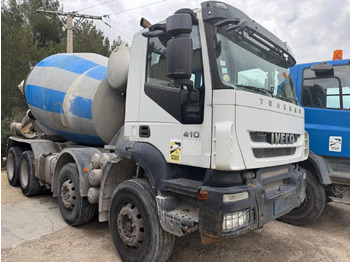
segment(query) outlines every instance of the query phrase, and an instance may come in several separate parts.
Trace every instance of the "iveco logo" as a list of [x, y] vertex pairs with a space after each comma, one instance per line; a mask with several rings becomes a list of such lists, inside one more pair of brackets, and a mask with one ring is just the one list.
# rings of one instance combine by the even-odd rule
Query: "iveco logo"
[[271, 144], [292, 144], [295, 142], [296, 142], [298, 136], [297, 134], [283, 133], [268, 133], [267, 136], [267, 141]]

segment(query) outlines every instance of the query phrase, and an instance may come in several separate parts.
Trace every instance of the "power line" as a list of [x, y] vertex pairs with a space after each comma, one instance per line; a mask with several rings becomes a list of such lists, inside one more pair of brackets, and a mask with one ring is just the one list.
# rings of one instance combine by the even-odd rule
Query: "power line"
[[149, 6], [157, 4], [168, 0], [163, 0], [161, 1], [160, 1], [149, 4], [137, 7], [129, 9], [114, 13], [106, 15], [106, 16], [110, 16], [126, 12], [138, 9]]
[[98, 4], [85, 8], [78, 10], [77, 11], [77, 12], [89, 9], [95, 7], [103, 5], [114, 1], [116, 0], [110, 0], [99, 4]]
[[132, 40], [132, 38], [126, 35], [119, 30], [111, 26], [112, 30], [113, 29], [124, 36], [125, 37], [131, 40]]
[[111, 24], [106, 22], [102, 20], [104, 23], [104, 24], [113, 29], [127, 38], [131, 40], [132, 40], [132, 38], [128, 36], [119, 30], [112, 26], [111, 25]]
[[46, 10], [42, 7], [41, 7], [35, 11], [38, 13], [49, 14], [54, 14], [58, 16], [63, 16], [67, 17], [67, 53], [73, 53], [73, 18], [77, 18], [81, 19], [78, 22], [78, 23], [84, 19], [93, 19], [102, 20], [102, 16], [87, 15], [83, 14], [78, 14], [76, 11], [72, 12], [64, 12], [56, 11]]

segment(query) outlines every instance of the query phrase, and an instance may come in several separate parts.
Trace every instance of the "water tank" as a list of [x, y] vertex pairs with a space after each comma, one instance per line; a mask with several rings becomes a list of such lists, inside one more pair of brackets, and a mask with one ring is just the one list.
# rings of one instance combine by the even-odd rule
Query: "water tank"
[[[81, 144], [97, 146], [108, 144], [123, 124], [124, 120], [124, 113], [125, 99], [121, 94], [122, 87], [112, 88], [107, 79], [107, 70], [108, 58], [100, 55], [89, 53], [74, 53], [72, 54], [58, 54], [47, 57], [36, 65], [28, 76], [25, 82], [25, 96], [30, 109], [35, 118], [42, 124], [56, 133], [68, 140]], [[113, 66], [117, 67], [116, 62]], [[122, 76], [126, 79], [127, 75]]]

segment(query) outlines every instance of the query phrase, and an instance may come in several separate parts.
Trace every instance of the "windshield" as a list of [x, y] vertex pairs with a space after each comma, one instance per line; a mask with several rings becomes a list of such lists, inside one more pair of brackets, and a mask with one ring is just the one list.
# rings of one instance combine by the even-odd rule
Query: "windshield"
[[222, 83], [226, 86], [242, 90], [259, 93], [277, 98], [297, 104], [297, 98], [293, 82], [289, 73], [289, 69], [285, 66], [286, 58], [282, 55], [278, 53], [270, 47], [251, 37], [243, 30], [236, 32], [226, 32], [226, 27], [217, 28], [217, 33], [214, 39], [214, 43], [218, 73]]

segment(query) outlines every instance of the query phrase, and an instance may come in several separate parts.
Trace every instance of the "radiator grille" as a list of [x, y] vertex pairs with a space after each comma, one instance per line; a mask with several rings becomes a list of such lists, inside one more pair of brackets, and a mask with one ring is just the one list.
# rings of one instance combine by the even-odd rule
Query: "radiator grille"
[[255, 148], [253, 149], [253, 153], [255, 158], [269, 158], [282, 156], [286, 156], [295, 154], [296, 148], [294, 147], [290, 147], [292, 148]]
[[250, 132], [250, 137], [253, 142], [268, 142], [267, 139], [267, 133], [265, 132]]
[[[266, 143], [275, 144], [291, 144], [297, 141], [300, 136], [301, 135], [295, 134], [284, 133], [258, 132], [250, 132], [250, 137], [252, 142], [261, 143], [268, 142]], [[283, 135], [283, 141], [280, 141], [280, 139], [282, 135]], [[291, 137], [292, 135], [293, 137], [293, 142], [290, 141]]]

